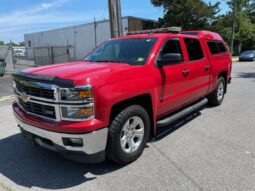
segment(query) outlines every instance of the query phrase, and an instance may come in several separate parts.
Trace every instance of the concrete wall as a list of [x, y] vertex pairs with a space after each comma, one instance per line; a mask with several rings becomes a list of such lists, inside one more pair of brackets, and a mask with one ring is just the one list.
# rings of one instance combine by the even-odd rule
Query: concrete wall
[[[29, 34], [24, 35], [26, 46], [29, 50], [29, 44], [32, 47], [59, 46], [69, 45], [73, 46], [75, 50], [75, 60], [78, 60], [82, 58], [96, 47], [95, 40], [95, 27], [93, 22], [88, 24], [82, 25], [65, 28], [42, 32], [33, 33]], [[101, 44], [101, 43], [110, 38], [110, 26], [109, 21], [101, 21], [96, 23], [96, 37], [97, 45]], [[122, 23], [123, 21], [123, 30], [125, 34], [128, 29], [128, 18], [123, 18]], [[33, 55], [33, 52], [28, 50], [28, 58], [31, 59]]]
[[0, 57], [3, 58], [7, 58], [5, 59], [6, 63], [6, 72], [10, 73], [14, 72], [14, 62], [15, 62], [14, 58], [13, 49], [11, 48], [8, 47], [10, 46], [0, 46]]

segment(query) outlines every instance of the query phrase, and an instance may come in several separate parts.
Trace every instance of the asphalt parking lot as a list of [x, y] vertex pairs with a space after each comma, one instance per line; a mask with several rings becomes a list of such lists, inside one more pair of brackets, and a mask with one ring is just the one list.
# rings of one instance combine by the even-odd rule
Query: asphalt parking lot
[[[31, 145], [20, 134], [13, 116], [11, 106], [12, 98], [0, 100], [0, 189], [5, 191], [30, 189], [37, 190], [99, 190], [178, 190], [226, 190], [230, 191], [245, 190], [255, 190], [255, 62], [238, 63], [233, 63], [233, 79], [228, 88], [228, 92], [222, 105], [215, 108], [206, 107], [200, 111], [160, 131], [155, 139], [150, 142], [141, 157], [132, 164], [122, 167], [116, 165], [110, 162], [92, 165], [78, 163], [67, 160], [56, 154]], [[7, 76], [0, 80], [0, 97], [11, 94], [10, 83]]]
[[0, 100], [3, 97], [8, 96], [13, 94], [12, 85], [11, 76], [9, 75], [5, 75], [5, 76], [0, 78]]

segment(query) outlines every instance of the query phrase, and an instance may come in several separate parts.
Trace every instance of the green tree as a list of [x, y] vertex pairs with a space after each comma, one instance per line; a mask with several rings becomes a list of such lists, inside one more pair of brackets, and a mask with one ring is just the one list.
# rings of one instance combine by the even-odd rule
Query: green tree
[[230, 44], [231, 40], [231, 33], [232, 19], [232, 14], [228, 13], [227, 14], [218, 16], [217, 20], [216, 20], [210, 25], [208, 29], [211, 31], [219, 33], [228, 44]]
[[9, 42], [11, 43], [6, 43], [6, 45], [11, 46], [17, 46], [19, 45], [13, 42]]
[[5, 45], [3, 41], [0, 41], [0, 46], [1, 46]]
[[246, 10], [248, 15], [249, 15], [252, 22], [255, 23], [255, 1], [253, 0], [248, 0], [247, 4], [245, 5], [247, 5], [247, 9]]
[[253, 20], [252, 19], [252, 15], [250, 9], [251, 4], [249, 0], [231, 0], [227, 2], [229, 6], [231, 11], [225, 14], [220, 16], [213, 22], [209, 28], [211, 30], [220, 33], [225, 40], [226, 41], [230, 44], [231, 40], [231, 29], [233, 22], [234, 1], [236, 1], [236, 17], [235, 34], [234, 45], [235, 49], [234, 53], [239, 55], [239, 51], [240, 47], [242, 51], [255, 48], [255, 24]]
[[155, 6], [159, 7], [163, 7], [164, 11], [164, 17], [159, 19], [159, 27], [175, 26], [179, 26], [183, 28], [184, 30], [199, 29], [205, 29], [216, 19], [216, 15], [219, 11], [219, 2], [214, 4], [208, 3], [208, 4], [201, 0], [151, 0], [152, 4]]
[[19, 41], [18, 46], [25, 46], [25, 42], [20, 42]]
[[242, 50], [253, 49], [255, 48], [255, 24], [253, 23], [252, 22], [250, 18], [245, 12], [242, 12], [238, 14], [237, 24], [236, 31], [235, 45], [242, 47]]

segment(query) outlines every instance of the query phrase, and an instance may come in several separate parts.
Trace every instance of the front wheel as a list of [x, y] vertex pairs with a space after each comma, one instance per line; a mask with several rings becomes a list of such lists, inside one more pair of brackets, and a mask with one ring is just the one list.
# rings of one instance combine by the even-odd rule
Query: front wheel
[[109, 132], [106, 153], [107, 157], [116, 163], [124, 165], [132, 162], [136, 160], [142, 153], [144, 149], [149, 138], [150, 130], [150, 121], [149, 116], [146, 110], [142, 107], [138, 105], [130, 105], [132, 106], [125, 107], [114, 119], [111, 124], [109, 128]]
[[226, 90], [226, 83], [224, 78], [223, 77], [219, 77], [217, 81], [217, 83], [214, 91], [208, 96], [208, 100], [210, 105], [215, 106], [221, 105], [222, 101], [223, 101]]

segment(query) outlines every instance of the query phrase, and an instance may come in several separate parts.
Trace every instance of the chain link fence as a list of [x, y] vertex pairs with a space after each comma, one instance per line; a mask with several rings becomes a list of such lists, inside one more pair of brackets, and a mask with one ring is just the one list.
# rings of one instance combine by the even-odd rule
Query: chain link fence
[[68, 62], [73, 61], [75, 60], [74, 51], [74, 47], [70, 46], [52, 46], [48, 47], [37, 47], [32, 49], [33, 51], [33, 53], [31, 53], [31, 50], [27, 50], [29, 60], [29, 57], [33, 57], [30, 55], [33, 54], [34, 60], [36, 66], [41, 65], [46, 65], [58, 63]]

